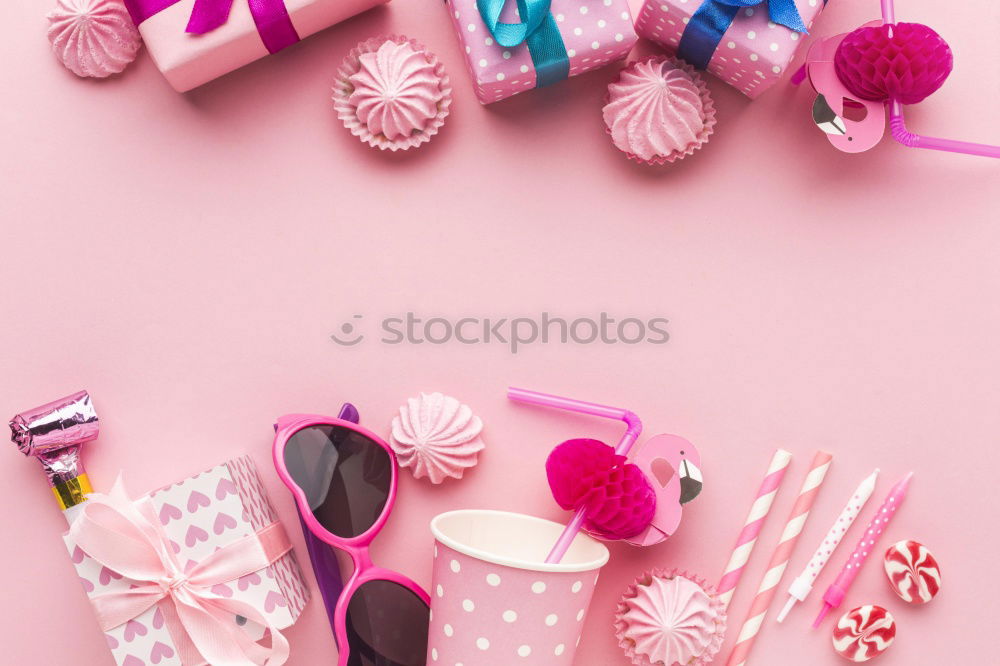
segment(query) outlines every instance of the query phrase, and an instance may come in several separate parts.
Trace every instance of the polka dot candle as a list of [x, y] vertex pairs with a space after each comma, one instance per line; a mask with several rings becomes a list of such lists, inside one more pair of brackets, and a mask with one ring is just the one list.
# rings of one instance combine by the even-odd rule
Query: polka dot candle
[[814, 583], [821, 572], [872, 495], [874, 491], [879, 471], [875, 470], [869, 477], [862, 481], [822, 541], [802, 572], [793, 582], [788, 591], [790, 598], [785, 607], [778, 617], [778, 623], [783, 621], [796, 602], [803, 602], [812, 591]]
[[[788, 68], [802, 39], [799, 34], [769, 20], [765, 4], [753, 8], [745, 8], [740, 11], [720, 42], [707, 68], [709, 72], [738, 89], [751, 98], [755, 98], [777, 82]], [[688, 23], [701, 4], [698, 0], [645, 0], [637, 18], [635, 27], [638, 34], [659, 44], [672, 53], [676, 52], [680, 40]], [[825, 3], [807, 0], [794, 0], [804, 24], [810, 28], [815, 19], [825, 7]]]
[[835, 581], [824, 594], [824, 607], [813, 626], [818, 626], [830, 611], [839, 607], [845, 598], [848, 591], [885, 529], [896, 513], [906, 496], [913, 474], [910, 473], [893, 487], [866, 529], [854, 551]]
[[524, 515], [495, 511], [462, 510], [439, 515], [430, 524], [435, 540], [427, 666], [465, 664], [480, 666], [571, 666], [601, 568], [608, 560], [608, 550], [603, 544], [584, 534], [579, 534], [560, 563], [548, 564], [543, 561], [564, 528], [561, 524]]
[[[551, 11], [567, 51], [570, 67], [569, 75], [574, 76], [622, 59], [629, 53], [637, 39], [627, 0], [552, 0]], [[481, 103], [489, 104], [536, 87], [537, 80], [531, 55], [525, 43], [509, 49], [496, 44], [478, 11], [476, 0], [447, 0], [448, 8], [457, 34], [464, 46], [466, 61], [474, 83], [475, 94]], [[508, 1], [501, 16], [501, 22], [518, 23], [516, 3]]]

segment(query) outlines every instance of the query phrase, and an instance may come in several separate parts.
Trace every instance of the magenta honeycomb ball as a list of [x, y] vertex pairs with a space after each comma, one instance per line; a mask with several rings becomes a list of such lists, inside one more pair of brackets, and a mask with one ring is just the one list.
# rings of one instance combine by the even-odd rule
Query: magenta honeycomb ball
[[563, 509], [576, 511], [582, 508], [587, 510], [585, 528], [594, 534], [609, 539], [623, 539], [637, 535], [649, 525], [655, 514], [656, 494], [641, 470], [605, 443], [590, 439], [574, 439], [562, 443], [552, 451], [546, 462], [547, 475], [554, 498]]
[[836, 72], [843, 83], [854, 95], [867, 100], [886, 101], [895, 99], [905, 104], [913, 104], [921, 101], [940, 88], [952, 70], [953, 58], [951, 49], [942, 37], [926, 25], [915, 23], [898, 23], [893, 25], [860, 28], [847, 35], [839, 46], [835, 55]]

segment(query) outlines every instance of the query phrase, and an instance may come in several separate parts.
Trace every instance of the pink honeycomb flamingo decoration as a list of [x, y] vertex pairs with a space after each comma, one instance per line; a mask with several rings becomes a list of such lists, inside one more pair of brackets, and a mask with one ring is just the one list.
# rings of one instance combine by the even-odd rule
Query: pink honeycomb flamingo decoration
[[893, 0], [881, 0], [883, 20], [869, 22], [854, 31], [816, 42], [809, 50], [805, 64], [791, 79], [796, 86], [808, 78], [817, 95], [812, 112], [814, 121], [836, 148], [847, 153], [863, 152], [875, 146], [883, 137], [886, 123], [883, 108], [888, 108], [890, 130], [894, 140], [906, 146], [989, 157], [1000, 158], [1000, 147], [920, 135], [909, 131], [905, 125], [903, 105], [919, 102], [940, 88], [952, 70], [953, 62], [952, 52], [943, 38], [927, 26], [915, 23], [896, 23]]

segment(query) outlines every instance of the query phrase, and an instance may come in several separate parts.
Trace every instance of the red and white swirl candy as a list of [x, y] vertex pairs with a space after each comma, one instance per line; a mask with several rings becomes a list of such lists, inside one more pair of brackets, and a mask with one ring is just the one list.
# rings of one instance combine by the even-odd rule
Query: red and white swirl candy
[[941, 571], [937, 561], [925, 546], [915, 541], [901, 541], [888, 548], [884, 558], [884, 567], [891, 586], [898, 596], [908, 603], [921, 604], [929, 602], [938, 594], [941, 584]]
[[855, 609], [843, 615], [838, 622], [833, 634], [833, 645], [838, 654], [852, 662], [865, 662], [878, 656], [890, 647], [896, 637], [896, 626], [893, 616], [885, 609], [879, 606], [867, 605]]

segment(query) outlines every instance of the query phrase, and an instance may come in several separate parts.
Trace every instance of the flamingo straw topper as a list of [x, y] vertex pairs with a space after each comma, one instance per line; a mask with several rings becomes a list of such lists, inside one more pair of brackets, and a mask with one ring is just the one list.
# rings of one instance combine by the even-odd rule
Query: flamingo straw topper
[[562, 443], [550, 454], [546, 467], [553, 494], [560, 506], [576, 512], [551, 551], [545, 562], [559, 562], [578, 533], [583, 529], [598, 538], [624, 541], [637, 546], [650, 546], [664, 541], [675, 532], [681, 521], [682, 505], [694, 499], [702, 489], [699, 452], [689, 441], [674, 435], [658, 435], [645, 441], [631, 463], [626, 461], [643, 428], [637, 415], [629, 410], [511, 387], [507, 397], [519, 403], [550, 407], [622, 421], [626, 424], [626, 430], [615, 449], [594, 439], [573, 439]]
[[903, 105], [917, 103], [939, 89], [951, 72], [953, 65], [952, 51], [944, 39], [928, 26], [916, 23], [896, 23], [893, 0], [881, 0], [882, 20], [869, 22], [854, 31], [819, 41], [810, 48], [804, 65], [791, 79], [797, 85], [807, 78], [818, 95], [813, 106], [813, 120], [835, 147], [844, 152], [857, 153], [873, 148], [882, 138], [885, 130], [884, 106], [888, 108], [890, 130], [894, 139], [905, 146], [982, 156], [1000, 158], [1000, 147], [920, 135], [910, 132], [905, 125]]

